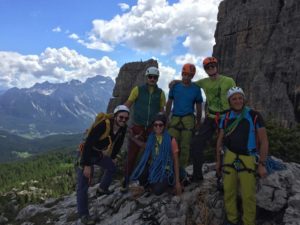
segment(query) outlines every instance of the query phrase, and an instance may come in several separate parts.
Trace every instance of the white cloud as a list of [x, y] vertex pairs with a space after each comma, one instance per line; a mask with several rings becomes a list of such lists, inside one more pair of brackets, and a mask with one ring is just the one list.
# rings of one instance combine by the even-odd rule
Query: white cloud
[[79, 39], [79, 36], [77, 34], [73, 33], [68, 36], [68, 37], [72, 39], [77, 40]]
[[125, 11], [129, 9], [130, 7], [128, 4], [124, 3], [120, 3], [118, 4], [122, 11]]
[[188, 54], [177, 56], [175, 59], [176, 64], [181, 66], [186, 63], [192, 63], [196, 65], [196, 74], [193, 79], [196, 80], [198, 80], [207, 77], [207, 75], [202, 66], [203, 59], [208, 56], [210, 56], [211, 55], [197, 56], [196, 55], [187, 53]]
[[0, 86], [9, 88], [12, 87], [29, 87], [38, 82], [50, 81], [51, 82], [64, 82], [69, 81], [72, 79], [77, 79], [83, 81], [87, 78], [100, 74], [100, 75], [109, 76], [114, 79], [117, 76], [119, 69], [116, 62], [105, 56], [99, 60], [94, 58], [88, 58], [74, 51], [64, 47], [59, 49], [51, 48], [47, 48], [44, 52], [39, 55], [24, 55], [14, 52], [8, 52], [0, 51], [0, 74], [2, 75], [0, 79]]
[[176, 70], [174, 68], [167, 66], [165, 66], [161, 63], [159, 63], [159, 67], [160, 75], [158, 82], [158, 86], [164, 90], [166, 94], [167, 94], [169, 90], [168, 86], [169, 82], [175, 79], [180, 79], [180, 76], [176, 75]]
[[[144, 51], [154, 51], [163, 54], [167, 54], [171, 52], [175, 44], [182, 38], [185, 40], [180, 45], [188, 50], [187, 51], [198, 56], [207, 52], [211, 52], [212, 45], [214, 42], [213, 36], [215, 28], [218, 8], [217, 6], [221, 0], [181, 0], [177, 3], [171, 5], [165, 0], [139, 0], [135, 6], [132, 6], [130, 11], [121, 15], [116, 15], [113, 19], [109, 21], [98, 19], [93, 21], [93, 28], [90, 32], [88, 41], [83, 42], [87, 47], [101, 49], [102, 51], [111, 50], [116, 46], [124, 43], [135, 50]], [[106, 44], [105, 48], [101, 47]], [[99, 47], [99, 42], [102, 45]]]
[[54, 32], [61, 32], [61, 28], [58, 26], [54, 28], [51, 30]]

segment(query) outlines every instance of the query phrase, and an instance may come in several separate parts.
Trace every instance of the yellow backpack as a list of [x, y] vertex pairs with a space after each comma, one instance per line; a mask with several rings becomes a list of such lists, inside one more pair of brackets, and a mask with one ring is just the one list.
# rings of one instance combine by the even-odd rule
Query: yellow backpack
[[[84, 137], [85, 136], [84, 140], [89, 134], [90, 134], [93, 129], [103, 121], [105, 121], [106, 125], [106, 129], [104, 133], [101, 135], [99, 139], [100, 141], [108, 137], [109, 137], [110, 131], [110, 120], [113, 116], [113, 114], [108, 114], [101, 112], [99, 113], [98, 113], [93, 123], [90, 128], [86, 130]], [[81, 154], [82, 154], [84, 147], [85, 140], [81, 143], [80, 144], [79, 149]], [[110, 146], [109, 145], [108, 149], [112, 148]], [[110, 144], [111, 146], [111, 138], [110, 140]]]

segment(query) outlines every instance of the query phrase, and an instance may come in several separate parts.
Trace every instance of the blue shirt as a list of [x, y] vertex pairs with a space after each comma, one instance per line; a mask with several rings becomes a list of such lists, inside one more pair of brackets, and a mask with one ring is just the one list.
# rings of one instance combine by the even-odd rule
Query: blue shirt
[[172, 112], [174, 116], [183, 116], [194, 113], [194, 104], [197, 103], [202, 103], [203, 101], [200, 89], [198, 86], [193, 83], [192, 83], [188, 86], [184, 86], [182, 82], [175, 84], [171, 90], [170, 90], [168, 98], [173, 100], [173, 107]]

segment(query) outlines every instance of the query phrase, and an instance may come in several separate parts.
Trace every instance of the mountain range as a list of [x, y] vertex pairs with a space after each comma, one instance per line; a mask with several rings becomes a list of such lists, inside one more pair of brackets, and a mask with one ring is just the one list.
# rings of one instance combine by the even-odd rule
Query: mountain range
[[79, 133], [89, 127], [98, 112], [105, 112], [108, 102], [111, 97], [114, 85], [114, 81], [109, 77], [97, 76], [88, 79], [84, 82], [77, 80], [73, 80], [69, 82], [56, 84], [47, 82], [42, 83], [38, 83], [29, 88], [12, 88], [0, 95], [0, 129], [15, 134], [33, 137], [40, 137], [53, 134], [64, 133], [66, 134]]

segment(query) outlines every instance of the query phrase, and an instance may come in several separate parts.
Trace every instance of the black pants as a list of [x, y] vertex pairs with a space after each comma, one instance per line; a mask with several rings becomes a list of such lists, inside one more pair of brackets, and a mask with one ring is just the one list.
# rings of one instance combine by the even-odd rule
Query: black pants
[[195, 134], [192, 139], [191, 144], [191, 152], [193, 167], [193, 178], [197, 179], [201, 179], [203, 178], [202, 171], [202, 167], [204, 160], [204, 153], [203, 155], [204, 150], [207, 145], [207, 144], [212, 138], [217, 128], [217, 123], [216, 125], [215, 119], [209, 118], [206, 117], [204, 121], [201, 125], [199, 130]]

